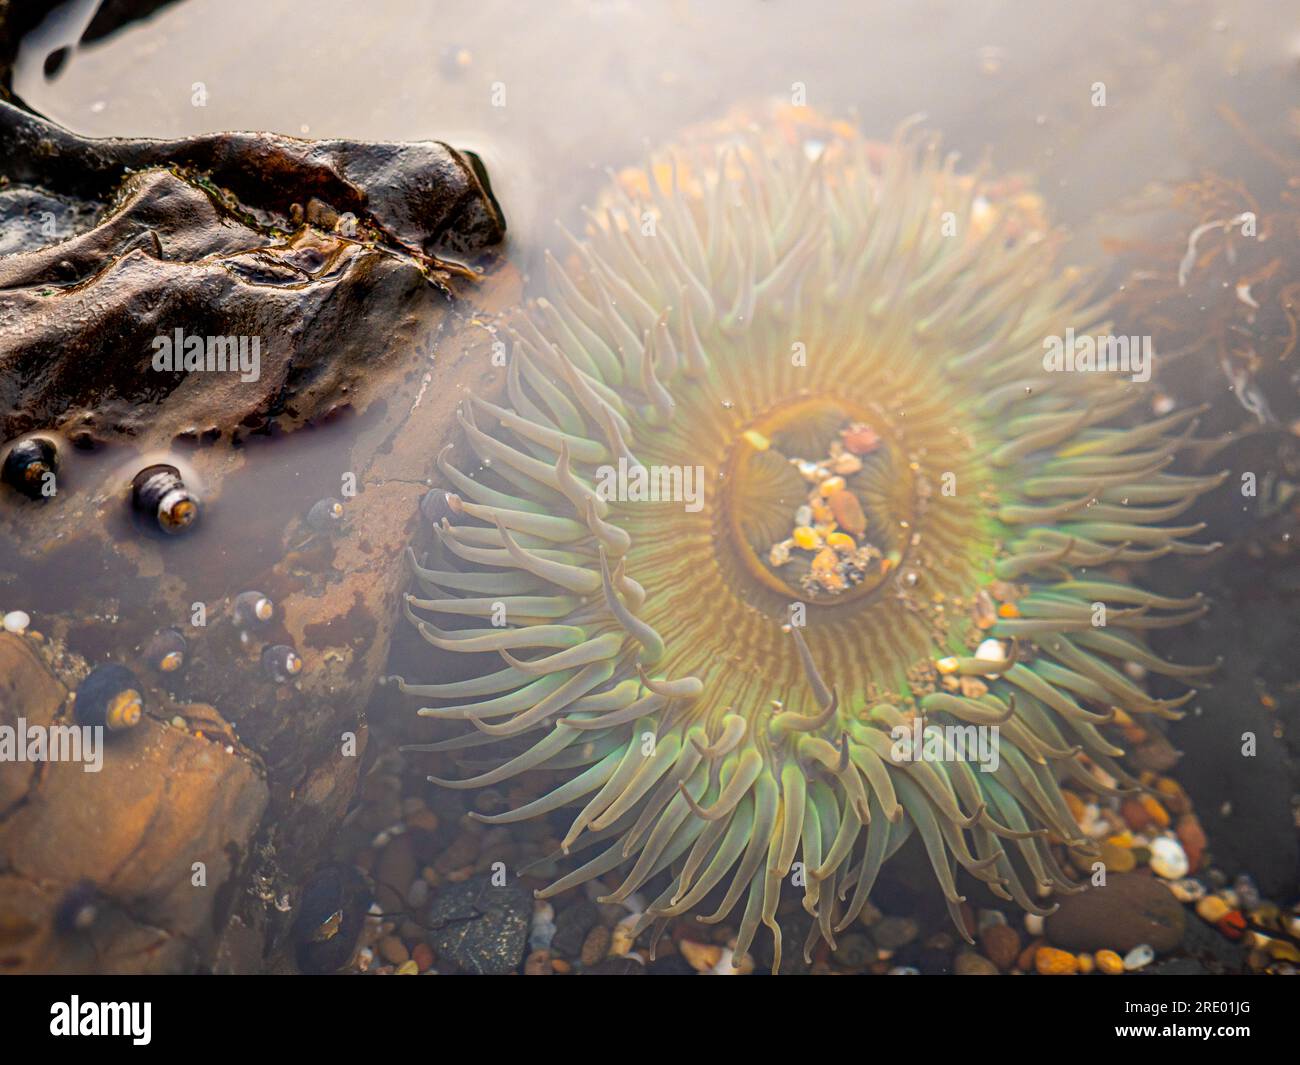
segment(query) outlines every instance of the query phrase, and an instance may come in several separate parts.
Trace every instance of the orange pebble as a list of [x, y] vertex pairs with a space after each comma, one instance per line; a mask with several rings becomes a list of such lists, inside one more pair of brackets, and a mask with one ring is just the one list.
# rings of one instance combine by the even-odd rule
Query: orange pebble
[[1121, 806], [1121, 815], [1130, 829], [1136, 832], [1140, 832], [1151, 824], [1151, 816], [1144, 806], [1135, 799], [1125, 799]]
[[1123, 961], [1119, 954], [1112, 950], [1104, 949], [1096, 952], [1094, 959], [1100, 972], [1107, 975], [1118, 975], [1124, 972]]
[[828, 502], [838, 525], [852, 535], [859, 536], [866, 531], [867, 519], [856, 496], [852, 492], [842, 489], [836, 491], [828, 497]]
[[1246, 931], [1247, 923], [1243, 914], [1237, 910], [1232, 910], [1217, 921], [1215, 926], [1224, 936], [1235, 941], [1241, 939]]
[[1049, 947], [1041, 947], [1035, 952], [1034, 961], [1037, 972], [1042, 975], [1075, 975], [1079, 969], [1079, 962], [1076, 956], [1067, 951]]
[[1208, 842], [1204, 832], [1195, 815], [1188, 813], [1179, 818], [1175, 832], [1188, 858], [1190, 871], [1195, 872], [1200, 866]]
[[999, 605], [997, 609], [998, 616], [1005, 619], [1014, 619], [1020, 617], [1020, 612], [1018, 607], [1013, 603], [1006, 602]]
[[1165, 828], [1170, 825], [1171, 819], [1167, 811], [1153, 795], [1145, 794], [1138, 799], [1152, 821], [1161, 828]]
[[1086, 812], [1085, 805], [1081, 799], [1071, 791], [1063, 790], [1062, 794], [1071, 814], [1076, 822], [1081, 824], [1085, 816]]

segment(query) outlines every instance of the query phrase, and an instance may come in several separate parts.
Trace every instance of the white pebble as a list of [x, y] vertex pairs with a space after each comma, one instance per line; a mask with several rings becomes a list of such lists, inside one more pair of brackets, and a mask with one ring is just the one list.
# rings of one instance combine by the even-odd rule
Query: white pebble
[[1206, 895], [1206, 888], [1201, 882], [1193, 878], [1173, 880], [1168, 886], [1173, 894], [1182, 902], [1193, 902], [1198, 901]]
[[1135, 971], [1145, 967], [1155, 959], [1154, 949], [1145, 943], [1134, 948], [1123, 957], [1123, 966], [1126, 971]]
[[544, 900], [536, 900], [534, 904], [534, 910], [531, 925], [529, 942], [531, 950], [545, 950], [550, 948], [556, 929], [554, 922], [555, 911], [552, 905]]
[[22, 635], [30, 625], [31, 621], [30, 617], [25, 611], [15, 610], [5, 614], [3, 618], [3, 627], [6, 632]]
[[412, 908], [420, 908], [428, 902], [431, 892], [430, 884], [422, 878], [417, 878], [412, 883], [408, 891], [407, 902]]
[[[1007, 661], [1007, 649], [1003, 642], [994, 638], [989, 638], [982, 641], [975, 650], [974, 656], [977, 660], [999, 663]], [[986, 674], [985, 679], [997, 679], [998, 674]]]
[[1186, 876], [1189, 870], [1189, 861], [1181, 844], [1175, 838], [1162, 836], [1152, 841], [1150, 865], [1153, 872], [1166, 879], [1177, 880]]

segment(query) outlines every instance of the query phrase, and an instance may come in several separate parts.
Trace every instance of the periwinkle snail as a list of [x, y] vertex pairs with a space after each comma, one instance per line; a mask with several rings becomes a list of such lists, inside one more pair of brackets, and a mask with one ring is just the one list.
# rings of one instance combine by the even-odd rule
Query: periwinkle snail
[[316, 532], [330, 532], [340, 527], [344, 514], [344, 506], [339, 500], [332, 498], [324, 498], [315, 503], [309, 510], [306, 517], [306, 521], [309, 527]]
[[163, 673], [174, 673], [183, 668], [186, 660], [187, 642], [181, 632], [176, 627], [158, 630], [145, 646], [144, 657], [151, 668]]
[[274, 602], [261, 591], [250, 590], [238, 594], [235, 598], [232, 611], [235, 624], [245, 630], [261, 626], [269, 622], [275, 614]]
[[20, 440], [9, 449], [0, 468], [0, 480], [29, 498], [38, 499], [52, 494], [51, 488], [59, 463], [58, 447], [51, 439], [38, 436]]
[[288, 683], [301, 672], [303, 661], [293, 648], [286, 645], [273, 645], [265, 648], [262, 653], [261, 659], [264, 670], [271, 679], [278, 683]]
[[76, 720], [83, 726], [102, 727], [112, 732], [122, 731], [135, 727], [141, 719], [143, 700], [141, 686], [133, 673], [126, 667], [114, 662], [95, 667], [77, 688], [74, 710]]
[[162, 531], [170, 535], [180, 533], [194, 523], [199, 513], [199, 501], [183, 482], [179, 469], [169, 464], [154, 464], [140, 471], [132, 481], [132, 504], [139, 513], [154, 520]]

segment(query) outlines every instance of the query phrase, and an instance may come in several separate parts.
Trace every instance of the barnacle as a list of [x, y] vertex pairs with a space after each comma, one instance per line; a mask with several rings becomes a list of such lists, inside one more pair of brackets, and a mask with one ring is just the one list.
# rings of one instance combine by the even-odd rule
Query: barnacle
[[[1140, 387], [1112, 374], [1046, 372], [1043, 337], [1106, 327], [1078, 277], [1055, 266], [1055, 244], [1032, 194], [959, 171], [931, 139], [903, 130], [891, 146], [868, 142], [841, 125], [777, 114], [761, 125], [710, 131], [619, 177], [566, 264], [547, 258], [548, 292], [513, 321], [504, 400], [468, 396], [459, 413], [470, 458], [437, 458], [447, 485], [422, 506], [438, 540], [405, 611], [434, 648], [501, 659], [469, 680], [399, 686], [427, 702], [420, 714], [470, 725], [468, 732], [421, 749], [502, 752], [484, 773], [436, 783], [453, 789], [495, 785], [535, 769], [558, 773], [554, 791], [484, 821], [503, 824], [575, 807], [562, 849], [586, 858], [540, 894], [610, 877], [609, 900], [624, 900], [663, 874], [640, 928], [690, 913], [718, 923], [740, 906], [737, 956], [765, 924], [782, 950], [776, 908], [796, 861], [813, 933], [829, 942], [861, 912], [883, 863], [915, 833], [956, 919], [959, 868], [1036, 914], [1040, 889], [1072, 890], [1059, 849], [1086, 848], [1058, 784], [1070, 777], [1097, 791], [1138, 786], [1101, 730], [1115, 710], [1171, 718], [1188, 698], [1154, 699], [1121, 668], [1124, 662], [1187, 681], [1206, 670], [1167, 662], [1147, 649], [1143, 633], [1200, 616], [1201, 600], [1165, 598], [1097, 573], [1099, 567], [1212, 548], [1189, 541], [1200, 526], [1169, 524], [1222, 478], [1169, 471], [1194, 429], [1194, 410], [1125, 428], [1109, 426], [1140, 399]], [[896, 739], [918, 721], [992, 730], [998, 767], [900, 757]], [[695, 469], [706, 474], [698, 507], [682, 503]]]

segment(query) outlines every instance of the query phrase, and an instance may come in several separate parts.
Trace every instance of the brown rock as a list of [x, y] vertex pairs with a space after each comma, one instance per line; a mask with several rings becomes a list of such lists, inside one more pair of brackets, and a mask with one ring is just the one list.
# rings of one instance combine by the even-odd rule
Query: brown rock
[[413, 855], [409, 838], [403, 834], [392, 840], [380, 853], [373, 871], [376, 888], [376, 899], [384, 913], [397, 913], [405, 909], [405, 899], [412, 882], [418, 876], [418, 867]]
[[378, 942], [378, 952], [385, 961], [391, 964], [400, 966], [410, 958], [410, 951], [398, 936], [386, 936]]
[[[0, 631], [0, 726], [17, 727], [18, 719], [23, 718], [29, 726], [48, 727], [66, 699], [66, 691], [44, 666], [29, 642], [22, 637]], [[23, 798], [40, 766], [25, 761], [5, 764], [0, 775], [0, 816]]]
[[953, 965], [953, 972], [957, 975], [999, 975], [999, 968], [993, 961], [979, 954], [969, 951], [964, 951], [955, 958]]
[[1021, 948], [1021, 940], [1017, 931], [1008, 924], [994, 924], [986, 928], [979, 937], [980, 946], [984, 953], [1001, 971], [1009, 971], [1014, 967]]
[[1168, 889], [1151, 877], [1134, 873], [1110, 874], [1105, 887], [1091, 888], [1077, 895], [1059, 897], [1059, 910], [1046, 919], [1046, 936], [1051, 943], [1071, 951], [1094, 951], [1107, 948], [1124, 953], [1141, 944], [1148, 944], [1158, 953], [1170, 951], [1181, 942], [1185, 926], [1185, 911]]
[[609, 929], [602, 925], [597, 925], [588, 932], [584, 940], [580, 954], [580, 960], [584, 966], [593, 966], [605, 958], [609, 950], [612, 937]]
[[0, 895], [0, 927], [22, 931], [35, 922], [46, 936], [59, 903], [76, 884], [88, 881], [102, 897], [92, 936], [57, 936], [36, 956], [19, 951], [10, 970], [63, 971], [180, 971], [194, 968], [213, 949], [228, 914], [231, 880], [239, 875], [269, 797], [262, 775], [244, 755], [146, 715], [135, 729], [104, 742], [102, 770], [88, 773], [82, 763], [48, 762], [24, 802], [0, 819], [0, 863], [10, 874]]

